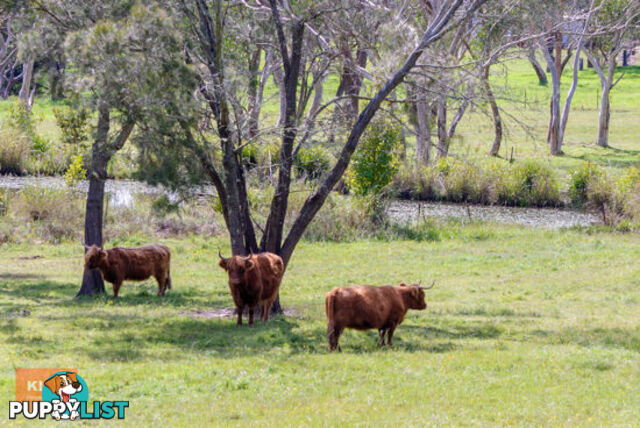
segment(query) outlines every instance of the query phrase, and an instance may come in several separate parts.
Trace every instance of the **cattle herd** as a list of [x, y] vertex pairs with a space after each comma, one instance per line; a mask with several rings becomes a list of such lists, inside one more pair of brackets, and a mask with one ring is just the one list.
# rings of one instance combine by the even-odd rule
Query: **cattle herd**
[[[358, 285], [343, 287], [337, 287], [328, 292], [325, 297], [325, 308], [328, 321], [327, 337], [330, 351], [340, 350], [339, 338], [345, 328], [362, 330], [377, 329], [379, 333], [379, 345], [384, 347], [386, 335], [386, 344], [391, 346], [394, 332], [403, 319], [409, 309], [424, 310], [426, 306], [424, 290], [434, 287], [422, 287], [418, 284], [407, 285], [402, 283], [398, 286], [380, 286]], [[249, 316], [249, 325], [253, 325], [255, 308], [260, 308], [262, 320], [267, 321], [273, 304], [278, 295], [279, 288], [284, 272], [284, 263], [280, 256], [267, 252], [245, 256], [235, 256], [224, 258], [219, 251], [219, 266], [228, 273], [228, 283], [237, 313], [237, 324], [242, 326], [242, 313], [247, 308]], [[106, 250], [100, 247], [85, 245], [85, 269], [99, 269], [104, 279], [113, 285], [114, 298], [118, 297], [119, 290], [124, 280], [142, 281], [154, 276], [158, 283], [158, 296], [165, 296], [166, 290], [171, 289], [170, 264], [171, 255], [169, 248], [163, 245], [153, 245], [137, 248], [114, 248]]]

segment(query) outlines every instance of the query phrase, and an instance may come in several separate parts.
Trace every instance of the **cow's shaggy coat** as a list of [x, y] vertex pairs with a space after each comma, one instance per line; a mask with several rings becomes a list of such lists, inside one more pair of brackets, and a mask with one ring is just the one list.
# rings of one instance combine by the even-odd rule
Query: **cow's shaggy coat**
[[261, 318], [267, 322], [271, 308], [278, 294], [279, 287], [284, 273], [284, 264], [281, 257], [272, 253], [266, 252], [248, 256], [233, 256], [225, 259], [220, 255], [219, 266], [227, 271], [229, 279], [228, 283], [237, 312], [237, 324], [242, 325], [242, 313], [245, 307], [249, 309], [249, 325], [253, 325], [254, 317], [254, 310], [259, 305], [261, 309]]
[[118, 293], [123, 281], [128, 280], [138, 281], [145, 280], [152, 276], [158, 281], [158, 296], [164, 296], [167, 289], [171, 289], [170, 266], [170, 260], [171, 256], [169, 248], [163, 245], [150, 245], [143, 247], [130, 249], [117, 247], [106, 250], [96, 246], [86, 247], [85, 260], [85, 267], [89, 269], [99, 269], [105, 281], [113, 284], [114, 297], [118, 297]]
[[338, 341], [340, 336], [345, 328], [364, 330], [375, 328], [379, 331], [380, 346], [384, 346], [384, 336], [387, 335], [387, 344], [392, 346], [392, 339], [395, 329], [403, 320], [408, 309], [424, 310], [426, 307], [425, 294], [422, 288], [417, 285], [400, 284], [399, 286], [381, 286], [357, 285], [333, 289], [326, 294], [325, 307], [328, 320], [328, 340], [330, 350], [340, 349]]

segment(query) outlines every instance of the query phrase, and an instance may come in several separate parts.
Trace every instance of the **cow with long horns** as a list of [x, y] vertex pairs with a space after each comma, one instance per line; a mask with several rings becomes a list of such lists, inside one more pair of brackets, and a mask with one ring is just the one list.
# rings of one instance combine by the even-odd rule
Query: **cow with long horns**
[[249, 315], [249, 325], [253, 325], [254, 319], [254, 310], [258, 305], [261, 309], [261, 317], [264, 321], [268, 320], [272, 305], [277, 296], [284, 271], [284, 264], [282, 258], [275, 254], [267, 252], [246, 256], [233, 256], [225, 259], [219, 251], [219, 264], [228, 274], [228, 282], [237, 312], [237, 324], [242, 326], [242, 314], [244, 309], [248, 307]]
[[384, 347], [386, 334], [387, 338], [387, 345], [391, 346], [394, 332], [397, 327], [403, 320], [408, 309], [425, 310], [426, 306], [424, 290], [432, 288], [433, 284], [429, 287], [422, 287], [418, 284], [408, 285], [402, 283], [398, 286], [381, 286], [357, 285], [340, 288], [336, 287], [326, 294], [325, 307], [328, 320], [328, 329], [327, 334], [330, 351], [341, 350], [338, 341], [345, 327], [359, 330], [378, 329], [379, 335], [379, 345]]

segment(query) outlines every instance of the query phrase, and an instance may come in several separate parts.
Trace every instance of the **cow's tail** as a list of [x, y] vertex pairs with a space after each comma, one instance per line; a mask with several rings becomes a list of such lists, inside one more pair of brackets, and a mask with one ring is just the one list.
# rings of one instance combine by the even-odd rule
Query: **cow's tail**
[[328, 336], [333, 335], [334, 326], [335, 304], [336, 297], [334, 291], [327, 293], [325, 301], [325, 309], [328, 321]]
[[166, 284], [166, 288], [170, 290], [172, 287], [172, 283], [170, 274], [169, 272], [167, 277]]

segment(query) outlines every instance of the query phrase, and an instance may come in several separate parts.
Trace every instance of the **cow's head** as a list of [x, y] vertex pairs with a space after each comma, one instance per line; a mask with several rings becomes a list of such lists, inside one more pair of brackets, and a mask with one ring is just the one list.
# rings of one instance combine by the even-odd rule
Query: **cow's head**
[[409, 285], [402, 283], [399, 286], [405, 288], [406, 291], [405, 296], [405, 302], [409, 309], [422, 310], [426, 309], [427, 305], [425, 299], [425, 293], [424, 291], [425, 287], [421, 287], [420, 284], [413, 284]]
[[102, 261], [107, 260], [107, 252], [102, 248], [95, 245], [89, 246], [85, 246], [85, 267], [89, 269], [94, 269], [98, 267]]
[[219, 266], [228, 272], [229, 280], [229, 285], [239, 285], [245, 283], [245, 273], [255, 268], [255, 262], [251, 260], [251, 256], [233, 256], [228, 258], [224, 258], [219, 251]]

